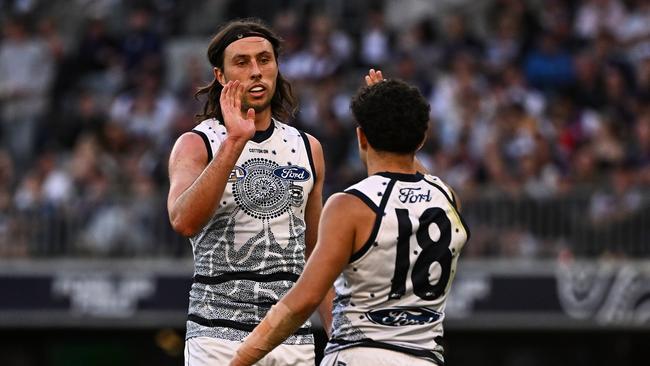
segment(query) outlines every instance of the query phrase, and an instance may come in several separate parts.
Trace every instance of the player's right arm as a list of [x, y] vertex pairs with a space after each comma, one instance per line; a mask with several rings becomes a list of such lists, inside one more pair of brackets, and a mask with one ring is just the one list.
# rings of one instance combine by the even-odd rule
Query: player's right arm
[[255, 134], [254, 115], [254, 110], [248, 109], [246, 118], [241, 117], [241, 97], [243, 90], [239, 82], [228, 82], [222, 90], [220, 102], [225, 125], [229, 135], [221, 144], [212, 161], [206, 163], [208, 157], [205, 145], [198, 135], [191, 133], [185, 133], [177, 140], [170, 155], [169, 165], [170, 187], [167, 204], [170, 222], [174, 230], [185, 236], [191, 236], [199, 232], [212, 216], [221, 198], [231, 172], [247, 142]]
[[[365, 240], [369, 234], [375, 213], [359, 199], [351, 195], [340, 193], [330, 197], [324, 207], [319, 226], [318, 241], [313, 253], [308, 260], [304, 270], [299, 279], [289, 292], [273, 307], [239, 347], [229, 366], [249, 366], [254, 364], [299, 328], [329, 293], [335, 280], [345, 267], [354, 251], [362, 245], [361, 237]], [[361, 233], [359, 227], [364, 227]]]

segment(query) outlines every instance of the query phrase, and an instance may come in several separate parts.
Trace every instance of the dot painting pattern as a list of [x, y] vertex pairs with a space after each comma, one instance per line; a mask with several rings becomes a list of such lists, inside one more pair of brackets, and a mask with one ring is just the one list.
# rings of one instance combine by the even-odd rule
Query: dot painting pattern
[[279, 217], [290, 209], [290, 203], [289, 181], [280, 178], [273, 173], [274, 169], [280, 166], [276, 162], [266, 159], [260, 158], [256, 158], [247, 161], [242, 167], [248, 172], [245, 177], [233, 183], [233, 195], [236, 203], [249, 215], [258, 219], [269, 219]]

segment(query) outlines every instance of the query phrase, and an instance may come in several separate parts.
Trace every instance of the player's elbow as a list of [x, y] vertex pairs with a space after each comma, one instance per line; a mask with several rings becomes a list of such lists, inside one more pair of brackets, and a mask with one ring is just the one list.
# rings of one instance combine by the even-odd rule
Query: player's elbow
[[193, 225], [182, 217], [182, 215], [170, 215], [170, 222], [172, 227], [174, 231], [185, 237], [189, 237], [193, 236], [198, 233], [200, 229], [197, 225]]

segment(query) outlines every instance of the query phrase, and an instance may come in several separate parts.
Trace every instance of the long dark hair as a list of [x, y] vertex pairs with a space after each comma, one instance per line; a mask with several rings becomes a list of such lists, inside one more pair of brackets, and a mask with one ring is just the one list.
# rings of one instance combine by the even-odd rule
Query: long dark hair
[[[277, 62], [280, 51], [281, 39], [270, 30], [261, 20], [254, 18], [248, 18], [229, 22], [223, 26], [212, 39], [207, 51], [207, 56], [211, 65], [223, 71], [224, 61], [224, 50], [229, 44], [247, 34], [258, 35], [268, 40], [272, 45], [275, 58]], [[272, 116], [280, 120], [285, 121], [294, 115], [297, 109], [297, 102], [290, 84], [278, 71], [276, 83], [276, 89], [271, 101], [271, 110]], [[212, 118], [223, 120], [219, 102], [221, 92], [223, 87], [216, 78], [209, 85], [199, 88], [194, 96], [198, 100], [200, 95], [207, 94], [207, 100], [204, 105], [202, 113], [196, 115], [197, 122]]]

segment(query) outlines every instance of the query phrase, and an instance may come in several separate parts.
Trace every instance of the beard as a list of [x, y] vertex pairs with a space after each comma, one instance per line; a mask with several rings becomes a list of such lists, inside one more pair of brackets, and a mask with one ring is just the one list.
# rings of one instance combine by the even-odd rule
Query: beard
[[272, 97], [264, 100], [258, 100], [252, 101], [245, 97], [242, 101], [242, 112], [245, 113], [249, 108], [253, 108], [256, 113], [259, 113], [265, 110], [270, 107], [272, 99]]

